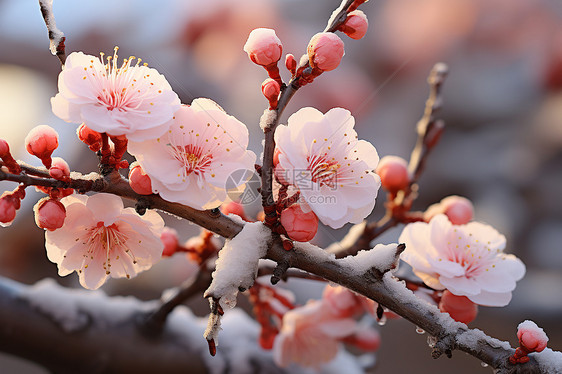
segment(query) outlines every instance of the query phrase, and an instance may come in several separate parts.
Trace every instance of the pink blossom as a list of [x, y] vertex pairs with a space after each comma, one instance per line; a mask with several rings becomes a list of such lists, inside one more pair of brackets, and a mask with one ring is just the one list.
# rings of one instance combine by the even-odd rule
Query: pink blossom
[[152, 194], [152, 190], [151, 179], [141, 167], [138, 162], [133, 162], [130, 166], [129, 177], [129, 183], [132, 189], [137, 193], [141, 195], [148, 195]]
[[110, 276], [116, 278], [133, 277], [139, 272], [149, 268], [160, 259], [163, 247], [160, 237], [164, 224], [163, 219], [155, 212], [150, 210], [140, 217], [133, 208], [124, 208], [121, 198], [110, 194], [101, 193], [92, 196], [72, 195], [61, 200], [66, 209], [66, 219], [61, 229], [46, 232], [46, 242], [47, 256], [51, 262], [57, 263], [60, 276], [66, 276], [74, 271], [78, 272], [81, 286], [90, 289], [98, 289]]
[[14, 203], [13, 199], [6, 198], [4, 193], [0, 199], [0, 226], [6, 227], [10, 226], [16, 216], [17, 207]]
[[273, 79], [269, 78], [262, 83], [262, 92], [266, 99], [269, 101], [270, 109], [276, 108], [280, 91], [280, 86], [278, 82]]
[[226, 215], [233, 214], [237, 215], [245, 221], [249, 221], [246, 215], [244, 208], [244, 206], [238, 202], [232, 201], [221, 205], [220, 209], [222, 213]]
[[322, 32], [314, 35], [311, 39], [308, 45], [307, 50], [310, 64], [313, 68], [317, 68], [323, 71], [328, 71], [336, 69], [340, 62], [344, 54], [344, 43], [336, 34], [329, 32]]
[[81, 124], [77, 130], [77, 135], [79, 139], [87, 145], [92, 151], [96, 152], [100, 150], [102, 146], [102, 137], [100, 133], [93, 130], [88, 127], [84, 124]]
[[129, 152], [133, 154], [152, 182], [152, 191], [168, 201], [177, 202], [199, 209], [209, 209], [217, 207], [222, 203], [238, 197], [243, 191], [247, 180], [232, 172], [239, 171], [241, 175], [252, 176], [247, 170], [253, 170], [256, 157], [254, 153], [248, 150], [248, 131], [245, 125], [232, 116], [228, 115], [225, 111], [210, 99], [195, 99], [191, 106], [184, 105], [176, 112], [169, 131], [157, 139], [129, 143]]
[[276, 35], [274, 29], [262, 28], [258, 28], [251, 31], [243, 48], [248, 55], [251, 61], [262, 66], [266, 66], [277, 63], [280, 59], [282, 55], [282, 44], [280, 40]]
[[453, 195], [442, 199], [439, 203], [433, 204], [424, 212], [424, 220], [429, 221], [436, 215], [442, 213], [446, 215], [453, 224], [458, 225], [465, 224], [471, 221], [473, 217], [474, 210], [472, 202], [466, 198], [459, 196]]
[[164, 246], [162, 257], [169, 257], [173, 255], [176, 251], [179, 245], [178, 234], [176, 230], [172, 228], [168, 227], [164, 227], [164, 228], [160, 236], [160, 238]]
[[174, 113], [180, 106], [179, 98], [164, 77], [156, 70], [140, 64], [140, 59], [133, 65], [134, 57], [128, 57], [120, 66], [118, 62], [117, 47], [114, 55], [107, 58], [107, 64], [103, 60], [103, 54], [99, 58], [79, 52], [71, 53], [66, 60], [64, 71], [60, 73], [58, 82], [59, 92], [51, 101], [53, 113], [66, 122], [83, 123], [92, 130], [114, 136], [126, 135], [129, 140], [138, 141], [153, 139], [163, 134], [169, 127]]
[[364, 312], [364, 308], [359, 296], [348, 289], [344, 287], [327, 285], [324, 289], [322, 299], [327, 308], [336, 316], [343, 318], [351, 317], [357, 314]]
[[453, 225], [444, 214], [438, 214], [429, 223], [417, 222], [406, 225], [398, 241], [406, 243], [406, 250], [402, 253], [401, 258], [412, 266], [415, 274], [421, 278], [427, 285], [435, 289], [447, 289], [456, 296], [465, 296], [473, 302], [477, 304], [489, 306], [504, 306], [509, 303], [512, 291], [525, 272], [525, 265], [515, 256], [502, 253], [505, 246], [506, 238], [490, 226], [477, 222], [472, 222], [465, 225]]
[[360, 10], [355, 10], [349, 13], [344, 23], [339, 29], [351, 38], [356, 40], [360, 39], [364, 37], [367, 31], [368, 27], [368, 20], [364, 12]]
[[518, 337], [521, 347], [525, 349], [528, 352], [539, 352], [543, 351], [546, 347], [549, 339], [543, 329], [537, 326], [535, 322], [527, 320], [518, 325], [517, 337]]
[[42, 160], [43, 163], [48, 169], [51, 165], [51, 155], [58, 146], [58, 134], [52, 127], [45, 125], [41, 125], [31, 129], [25, 139], [25, 144], [28, 152]]
[[59, 201], [49, 198], [43, 198], [35, 205], [33, 209], [35, 216], [35, 221], [38, 227], [51, 231], [53, 231], [62, 227], [64, 223], [66, 215], [66, 211], [64, 205]]
[[277, 168], [281, 168], [284, 180], [298, 188], [304, 201], [323, 223], [337, 229], [348, 222], [359, 223], [372, 211], [380, 184], [380, 177], [374, 173], [379, 159], [377, 152], [373, 145], [366, 141], [357, 139], [357, 135], [354, 129], [354, 119], [349, 111], [341, 108], [334, 108], [324, 114], [313, 108], [308, 107], [300, 110], [289, 117], [287, 126], [279, 126], [275, 134], [275, 141], [280, 152]]
[[439, 303], [439, 309], [443, 312], [449, 313], [450, 317], [459, 322], [467, 324], [474, 320], [476, 318], [478, 311], [478, 306], [470, 300], [465, 296], [457, 296], [452, 293], [448, 290], [445, 290]]
[[332, 360], [336, 355], [340, 347], [340, 340], [356, 332], [358, 324], [351, 318], [340, 318], [332, 314], [329, 309], [321, 302], [312, 300], [303, 306], [291, 310], [284, 314], [281, 329], [274, 342], [273, 350], [274, 360], [280, 367], [285, 367], [292, 363], [310, 367], [317, 367]]
[[53, 157], [51, 166], [49, 169], [49, 174], [52, 178], [63, 181], [68, 182], [70, 181], [70, 168], [67, 162], [63, 159], [59, 157]]
[[403, 158], [396, 156], [389, 155], [383, 157], [377, 167], [376, 172], [380, 177], [383, 188], [391, 192], [396, 192], [407, 187], [410, 182], [410, 178], [407, 166], [407, 162]]
[[302, 242], [306, 242], [312, 240], [316, 234], [318, 227], [318, 218], [312, 211], [304, 212], [299, 204], [294, 204], [281, 212], [280, 222], [287, 232], [287, 234], [291, 239]]

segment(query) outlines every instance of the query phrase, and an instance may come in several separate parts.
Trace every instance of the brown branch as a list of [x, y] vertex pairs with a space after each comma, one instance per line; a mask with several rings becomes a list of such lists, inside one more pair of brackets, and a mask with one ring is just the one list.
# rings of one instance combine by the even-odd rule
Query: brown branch
[[6, 180], [24, 184], [28, 186], [39, 186], [59, 188], [72, 188], [80, 193], [95, 192], [101, 192], [110, 193], [136, 202], [140, 209], [155, 209], [167, 212], [195, 223], [226, 238], [230, 238], [236, 235], [242, 228], [241, 224], [225, 216], [217, 209], [203, 211], [197, 210], [181, 204], [167, 201], [156, 195], [140, 195], [133, 191], [128, 182], [115, 170], [104, 177], [94, 172], [86, 176], [75, 172], [71, 173], [70, 182], [64, 182], [54, 179], [40, 176], [48, 175], [44, 168], [35, 168], [23, 163], [19, 162], [25, 172], [17, 175], [0, 171], [0, 180]]
[[146, 316], [142, 324], [143, 329], [151, 336], [156, 336], [162, 333], [169, 315], [176, 307], [182, 304], [187, 300], [194, 296], [203, 292], [210, 284], [212, 280], [211, 274], [212, 273], [206, 270], [206, 264], [203, 264], [203, 268], [199, 270], [195, 276], [185, 282], [175, 290], [175, 294], [170, 298], [165, 301], [162, 301], [159, 306], [149, 313]]
[[[202, 318], [195, 317], [187, 308], [181, 306], [174, 309], [163, 331], [156, 337], [147, 336], [139, 324], [153, 302], [144, 302], [121, 297], [107, 297], [97, 290], [95, 299], [91, 301], [92, 291], [69, 289], [53, 284], [42, 283], [32, 286], [28, 286], [0, 277], [0, 343], [0, 350], [35, 362], [53, 373], [66, 374], [134, 373], [139, 374], [164, 373], [168, 374], [197, 373], [217, 373], [217, 368], [222, 368], [220, 372], [236, 374], [242, 374], [241, 368], [252, 367], [256, 372], [287, 373], [284, 369], [275, 367], [271, 352], [258, 349], [256, 335], [254, 344], [252, 328], [247, 329], [248, 336], [231, 335], [222, 337], [220, 349], [216, 357], [207, 358], [207, 346], [202, 338], [203, 330]], [[247, 366], [234, 364], [244, 359], [239, 356], [240, 339], [252, 353]], [[304, 373], [305, 369], [291, 368], [291, 373]], [[249, 322], [249, 318], [237, 322]]]
[[[272, 110], [266, 109], [266, 110], [260, 121], [260, 127], [263, 129], [265, 138], [261, 179], [261, 185], [262, 205], [267, 218], [268, 214], [271, 222], [277, 214], [271, 209], [267, 208], [275, 205], [272, 193], [273, 171], [273, 157], [275, 149], [274, 133], [279, 123], [282, 114], [287, 105], [298, 89], [309, 81], [303, 80], [302, 74], [293, 77], [287, 86], [282, 86], [279, 101], [276, 109]], [[345, 20], [347, 16], [347, 10], [353, 4], [354, 0], [342, 0], [340, 5], [328, 22], [325, 32], [334, 32]], [[307, 60], [304, 65], [300, 66], [298, 69], [301, 73], [311, 66]]]
[[423, 170], [428, 155], [439, 139], [444, 129], [444, 122], [436, 119], [435, 115], [442, 108], [443, 100], [441, 93], [441, 89], [448, 72], [448, 68], [446, 64], [442, 63], [436, 63], [431, 71], [427, 80], [430, 87], [430, 93], [427, 100], [423, 116], [417, 124], [417, 128], [418, 138], [414, 149], [410, 157], [408, 168], [412, 176], [411, 181], [411, 185], [415, 184], [419, 178]]
[[50, 50], [52, 54], [57, 56], [59, 59], [62, 67], [64, 67], [65, 62], [66, 58], [65, 43], [65, 37], [63, 32], [58, 29], [56, 23], [52, 8], [53, 0], [39, 0], [40, 9], [47, 28], [50, 42]]
[[[533, 357], [529, 363], [515, 366], [505, 363], [514, 352], [513, 348], [498, 348], [495, 340], [480, 332], [458, 325], [453, 331], [445, 327], [456, 323], [450, 318], [411, 294], [406, 297], [396, 298], [397, 288], [405, 290], [405, 287], [384, 279], [372, 272], [357, 275], [355, 271], [343, 265], [337, 260], [318, 248], [306, 243], [295, 243], [295, 250], [287, 251], [283, 248], [280, 240], [273, 240], [265, 258], [275, 261], [286, 268], [293, 267], [346, 287], [375, 301], [412, 322], [439, 340], [435, 350], [435, 356], [440, 352], [446, 353], [456, 349], [464, 351], [506, 373], [522, 373], [525, 369], [529, 373], [539, 373], [538, 363]], [[92, 187], [91, 191], [112, 193], [132, 200], [143, 201], [152, 208], [166, 211], [191, 221], [209, 230], [226, 237], [233, 237], [241, 230], [242, 225], [228, 217], [212, 211], [200, 211], [178, 204], [165, 201], [156, 195], [142, 196], [134, 193], [124, 178], [115, 172], [105, 178], [97, 177], [90, 179], [83, 177], [75, 178], [68, 184], [62, 187], [68, 187], [89, 181]], [[38, 362], [44, 364], [46, 359], [42, 357], [30, 357], [22, 346], [6, 347], [0, 344], [0, 349], [33, 359]], [[318, 251], [315, 256], [308, 256], [309, 251]], [[53, 179], [51, 183], [63, 183]], [[475, 339], [462, 339], [467, 336]], [[318, 260], [324, 256], [323, 261]]]
[[[437, 339], [433, 349], [432, 356], [436, 358], [443, 353], [450, 355], [453, 350], [460, 350], [468, 353], [503, 373], [542, 373], [535, 355], [527, 364], [511, 365], [508, 359], [516, 351], [506, 342], [501, 342], [486, 335], [479, 330], [469, 329], [466, 325], [456, 322], [433, 306], [418, 298], [388, 272], [384, 274], [374, 271], [369, 271], [363, 274], [357, 274], [356, 270], [326, 254], [319, 248], [307, 244], [295, 243], [295, 249], [290, 252], [290, 265], [307, 272], [321, 276], [327, 280], [343, 286], [375, 301], [413, 323]], [[287, 252], [275, 241], [267, 254], [267, 258], [279, 262], [287, 261]], [[310, 253], [317, 250], [315, 254]]]

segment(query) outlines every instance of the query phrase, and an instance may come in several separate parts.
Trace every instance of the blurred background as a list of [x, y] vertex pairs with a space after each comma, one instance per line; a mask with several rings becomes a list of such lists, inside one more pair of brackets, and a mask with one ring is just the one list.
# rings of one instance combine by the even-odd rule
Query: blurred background
[[[531, 318], [549, 334], [551, 349], [562, 350], [562, 149], [562, 3], [552, 0], [372, 0], [361, 7], [370, 21], [368, 34], [360, 42], [344, 37], [346, 54], [339, 68], [323, 75], [297, 93], [282, 119], [303, 106], [313, 106], [324, 112], [337, 105], [353, 111], [359, 136], [372, 142], [381, 156], [392, 154], [407, 158], [415, 141], [415, 124], [421, 116], [428, 90], [425, 78], [435, 62], [444, 61], [451, 71], [444, 87], [444, 107], [441, 115], [447, 126], [441, 142], [431, 156], [420, 182], [420, 196], [415, 207], [422, 210], [446, 196], [458, 193], [474, 201], [476, 220], [491, 224], [508, 238], [507, 251], [515, 254], [527, 264], [527, 276], [519, 282], [511, 304], [504, 308], [480, 308], [480, 315], [470, 324], [514, 345], [517, 323]], [[54, 9], [58, 27], [66, 34], [67, 53], [79, 50], [89, 54], [111, 53], [118, 44], [121, 57], [137, 56], [164, 74], [185, 104], [198, 97], [210, 97], [250, 128], [250, 148], [259, 154], [262, 136], [257, 123], [267, 104], [260, 89], [266, 71], [250, 62], [242, 48], [250, 31], [257, 27], [274, 28], [284, 47], [284, 52], [300, 57], [312, 35], [323, 29], [330, 14], [339, 4], [339, 0], [188, 0], [135, 1], [131, 0], [55, 0]], [[40, 162], [24, 155], [23, 140], [28, 130], [40, 124], [52, 125], [60, 134], [62, 146], [54, 154], [66, 159], [74, 171], [89, 172], [95, 170], [97, 159], [75, 136], [76, 125], [63, 122], [51, 113], [49, 99], [57, 93], [58, 58], [50, 56], [48, 36], [36, 0], [0, 0], [0, 136], [9, 142], [16, 157], [38, 166]], [[43, 231], [34, 225], [31, 207], [39, 196], [30, 192], [11, 229], [0, 229], [0, 275], [28, 284], [49, 276], [70, 287], [78, 286], [76, 274], [59, 279], [55, 265], [46, 260]], [[390, 322], [380, 329], [383, 344], [377, 354], [376, 373], [450, 373], [490, 372], [475, 359], [457, 351], [452, 359], [432, 360], [424, 336], [416, 335], [414, 326], [403, 320]], [[176, 255], [131, 281], [111, 280], [103, 287], [108, 294], [133, 294], [144, 300], [158, 298], [163, 289], [179, 284], [196, 270], [184, 256]], [[8, 356], [0, 356], [1, 373], [46, 373], [43, 369]], [[199, 232], [196, 226], [166, 216], [167, 224], [178, 229], [183, 240]], [[344, 232], [321, 228], [314, 242], [324, 246], [340, 238]], [[307, 297], [318, 297], [323, 284], [300, 283], [299, 301], [304, 303]], [[194, 300], [189, 304], [202, 316], [209, 310], [205, 300]], [[400, 227], [385, 234], [378, 242], [396, 242], [400, 232]], [[382, 192], [371, 219], [380, 218], [384, 212]], [[14, 184], [0, 182], [1, 191], [14, 189]], [[254, 217], [260, 206], [250, 205], [247, 211]], [[282, 77], [287, 80], [290, 74], [283, 68]]]

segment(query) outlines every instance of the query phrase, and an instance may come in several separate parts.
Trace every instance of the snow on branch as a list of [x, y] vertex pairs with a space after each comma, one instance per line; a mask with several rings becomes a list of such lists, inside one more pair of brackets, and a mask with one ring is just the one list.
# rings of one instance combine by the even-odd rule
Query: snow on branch
[[218, 342], [218, 334], [221, 322], [220, 318], [223, 314], [223, 308], [233, 308], [236, 304], [236, 298], [239, 291], [244, 291], [252, 286], [257, 275], [259, 259], [266, 255], [271, 236], [271, 232], [260, 222], [245, 224], [243, 229], [232, 239], [226, 241], [216, 262], [216, 269], [212, 274], [213, 280], [203, 296], [210, 299], [211, 312], [204, 336], [209, 343], [211, 354], [215, 355]]
[[40, 7], [41, 13], [44, 19], [45, 23], [47, 27], [50, 44], [50, 50], [52, 54], [57, 56], [60, 61], [63, 67], [66, 59], [65, 44], [65, 37], [63, 32], [57, 27], [54, 15], [52, 8], [53, 0], [39, 0]]
[[[153, 307], [154, 302], [142, 302], [132, 297], [108, 297], [102, 292], [68, 289], [60, 286], [51, 280], [44, 280], [33, 286], [28, 286], [0, 277], [0, 322], [5, 328], [0, 329], [0, 350], [34, 361], [50, 371], [63, 374], [113, 372], [134, 372], [138, 374], [162, 372], [169, 373], [225, 373], [238, 374], [252, 372], [270, 372], [274, 366], [271, 351], [262, 350], [257, 343], [259, 325], [242, 310], [230, 310], [223, 318], [224, 333], [222, 337], [221, 351], [213, 358], [204, 353], [207, 347], [201, 338], [205, 325], [205, 319], [194, 316], [188, 308], [181, 306], [174, 309], [167, 320], [164, 332], [155, 339], [144, 334], [139, 322], [146, 311]], [[342, 352], [333, 362], [322, 368], [319, 374], [334, 374], [344, 372], [356, 374], [363, 372], [352, 355]], [[307, 369], [292, 367], [290, 373], [309, 373]], [[275, 373], [281, 374], [289, 372], [281, 368], [275, 368]]]
[[[478, 329], [469, 329], [465, 324], [454, 321], [447, 313], [440, 312], [438, 308], [422, 300], [405, 287], [405, 283], [393, 277], [389, 270], [381, 276], [373, 271], [358, 272], [354, 267], [356, 260], [346, 259], [336, 259], [334, 254], [329, 254], [319, 248], [307, 243], [298, 243], [288, 254], [277, 241], [269, 248], [266, 258], [279, 262], [289, 262], [289, 266], [319, 275], [330, 281], [348, 288], [375, 301], [413, 323], [424, 330], [433, 337], [432, 348], [432, 356], [436, 358], [444, 353], [449, 357], [454, 349], [469, 353], [496, 369], [498, 373], [562, 373], [562, 353], [549, 351], [530, 354], [530, 362], [514, 365], [509, 362], [509, 358], [516, 351], [508, 343], [490, 337]], [[378, 255], [363, 255], [375, 259]], [[372, 267], [366, 265], [363, 270]]]

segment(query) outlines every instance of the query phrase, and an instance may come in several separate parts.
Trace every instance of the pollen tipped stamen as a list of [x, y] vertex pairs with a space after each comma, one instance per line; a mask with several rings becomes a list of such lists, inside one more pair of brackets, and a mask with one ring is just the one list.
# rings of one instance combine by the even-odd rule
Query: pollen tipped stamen
[[204, 153], [202, 148], [190, 144], [185, 146], [174, 146], [170, 145], [172, 156], [183, 165], [183, 176], [184, 178], [188, 176], [192, 173], [199, 175], [207, 171], [212, 162], [213, 156], [210, 154]]

